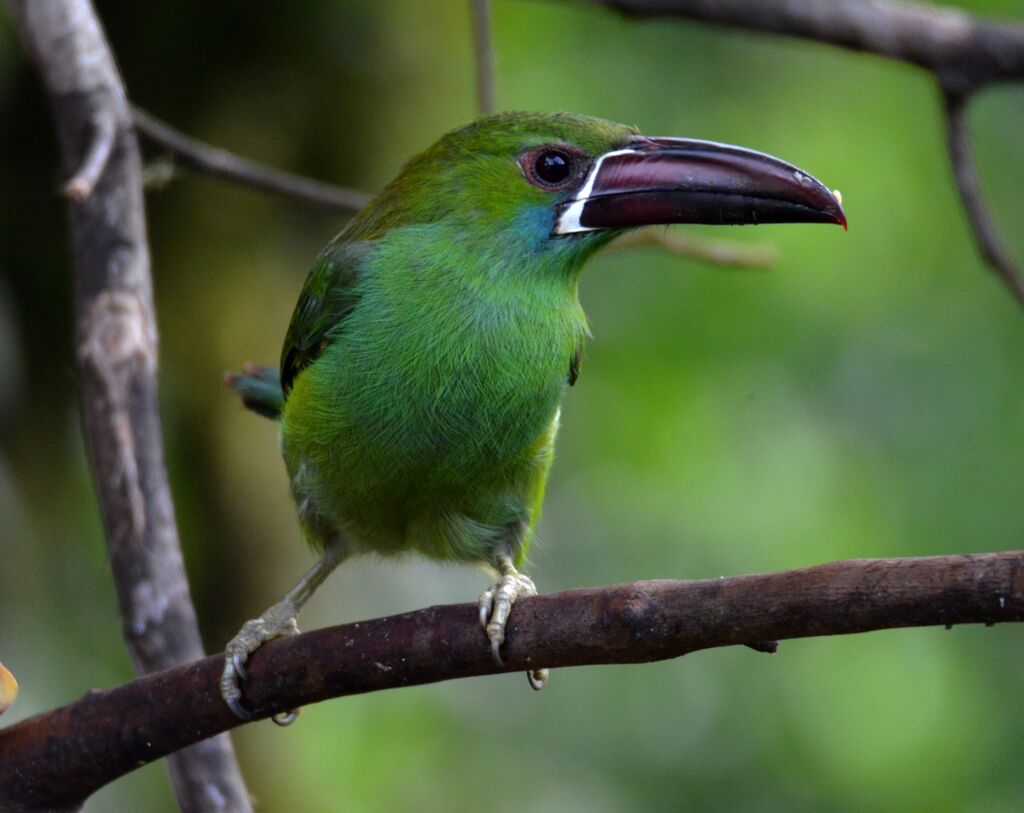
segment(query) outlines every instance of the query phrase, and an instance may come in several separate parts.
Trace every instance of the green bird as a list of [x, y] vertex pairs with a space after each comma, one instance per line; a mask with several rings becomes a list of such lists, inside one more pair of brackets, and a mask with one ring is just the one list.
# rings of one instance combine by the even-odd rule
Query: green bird
[[[268, 639], [296, 632], [297, 613], [338, 563], [362, 552], [388, 556], [414, 552], [438, 560], [483, 564], [496, 570], [497, 582], [480, 597], [481, 621], [496, 661], [516, 598], [536, 594], [534, 583], [519, 571], [538, 521], [565, 388], [576, 383], [587, 324], [576, 293], [580, 269], [591, 255], [630, 228], [669, 223], [740, 224], [792, 222], [847, 224], [838, 196], [802, 170], [766, 154], [709, 141], [644, 137], [631, 127], [579, 115], [505, 112], [454, 130], [408, 162], [397, 177], [326, 246], [306, 280], [283, 345], [279, 370], [251, 365], [227, 379], [250, 409], [280, 421], [282, 449], [303, 534], [321, 558], [290, 592], [258, 618], [248, 621], [227, 647], [221, 693], [238, 717], [249, 717], [239, 698], [247, 657]], [[529, 673], [534, 688], [544, 685], [545, 669]]]

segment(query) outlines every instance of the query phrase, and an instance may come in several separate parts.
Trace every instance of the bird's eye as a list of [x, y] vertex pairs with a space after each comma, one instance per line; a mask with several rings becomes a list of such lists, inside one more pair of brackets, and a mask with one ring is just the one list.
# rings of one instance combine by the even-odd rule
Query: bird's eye
[[547, 191], [560, 191], [577, 182], [586, 168], [587, 158], [582, 152], [570, 145], [546, 145], [528, 151], [520, 155], [518, 161], [525, 178], [530, 184]]
[[535, 176], [544, 183], [553, 186], [557, 186], [571, 176], [573, 168], [572, 157], [566, 152], [554, 150], [545, 150], [535, 157], [533, 167]]

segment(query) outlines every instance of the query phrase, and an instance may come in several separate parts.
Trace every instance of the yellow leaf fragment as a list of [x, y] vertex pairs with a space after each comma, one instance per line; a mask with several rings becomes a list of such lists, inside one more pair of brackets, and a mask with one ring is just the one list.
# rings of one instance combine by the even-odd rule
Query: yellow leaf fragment
[[0, 714], [2, 714], [10, 707], [18, 693], [18, 684], [12, 673], [0, 664]]

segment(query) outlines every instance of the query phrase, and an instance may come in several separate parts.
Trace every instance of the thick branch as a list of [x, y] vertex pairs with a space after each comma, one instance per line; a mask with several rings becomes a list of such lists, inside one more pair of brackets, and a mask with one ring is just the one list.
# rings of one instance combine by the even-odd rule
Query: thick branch
[[[204, 654], [185, 576], [163, 455], [163, 443], [156, 396], [157, 341], [141, 178], [141, 164], [124, 88], [95, 12], [88, 0], [11, 0], [17, 25], [41, 73], [53, 109], [65, 173], [72, 178], [68, 186], [74, 275], [76, 336], [83, 428], [92, 463], [127, 642], [138, 673], [148, 673], [201, 658]], [[180, 805], [184, 811], [230, 810], [247, 813], [252, 810], [228, 739], [222, 736], [176, 755], [169, 766]]]
[[[242, 702], [260, 718], [333, 697], [535, 667], [644, 662], [667, 659], [710, 647], [903, 627], [1024, 621], [1024, 550], [1008, 553], [883, 560], [855, 560], [778, 573], [686, 582], [664, 580], [573, 591], [521, 600], [512, 616], [501, 668], [494, 663], [480, 627], [476, 604], [451, 605], [316, 631], [266, 644], [249, 661], [251, 679]], [[33, 811], [75, 805], [102, 785], [143, 764], [240, 724], [222, 701], [217, 688], [223, 661], [217, 656], [145, 677], [110, 690], [90, 692], [75, 702], [0, 731], [0, 808]]]
[[132, 111], [135, 128], [145, 139], [171, 153], [180, 164], [196, 171], [233, 181], [242, 185], [297, 199], [319, 206], [353, 214], [365, 206], [372, 197], [368, 194], [270, 168], [205, 143], [184, 134], [136, 106]]

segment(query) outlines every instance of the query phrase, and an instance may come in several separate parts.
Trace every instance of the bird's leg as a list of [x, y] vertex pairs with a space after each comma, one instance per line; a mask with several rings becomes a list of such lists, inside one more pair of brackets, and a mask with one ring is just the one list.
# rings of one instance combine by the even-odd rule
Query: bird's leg
[[[495, 558], [500, 576], [496, 584], [482, 593], [479, 600], [480, 621], [490, 641], [493, 658], [500, 666], [503, 662], [500, 653], [500, 648], [504, 641], [507, 621], [513, 606], [518, 598], [537, 595], [537, 590], [533, 581], [515, 568], [512, 558], [506, 554], [500, 554]], [[528, 670], [527, 675], [532, 688], [539, 691], [547, 682], [549, 674], [547, 668]]]
[[[338, 545], [327, 545], [316, 563], [281, 600], [267, 609], [260, 617], [248, 620], [226, 646], [224, 668], [220, 682], [221, 695], [234, 714], [242, 720], [251, 720], [251, 715], [240, 703], [241, 692], [239, 682], [249, 679], [245, 664], [250, 655], [266, 642], [275, 638], [298, 633], [297, 618], [304, 605], [317, 589], [344, 558], [342, 547]], [[273, 717], [275, 723], [286, 725], [293, 721], [297, 713], [293, 711]]]

